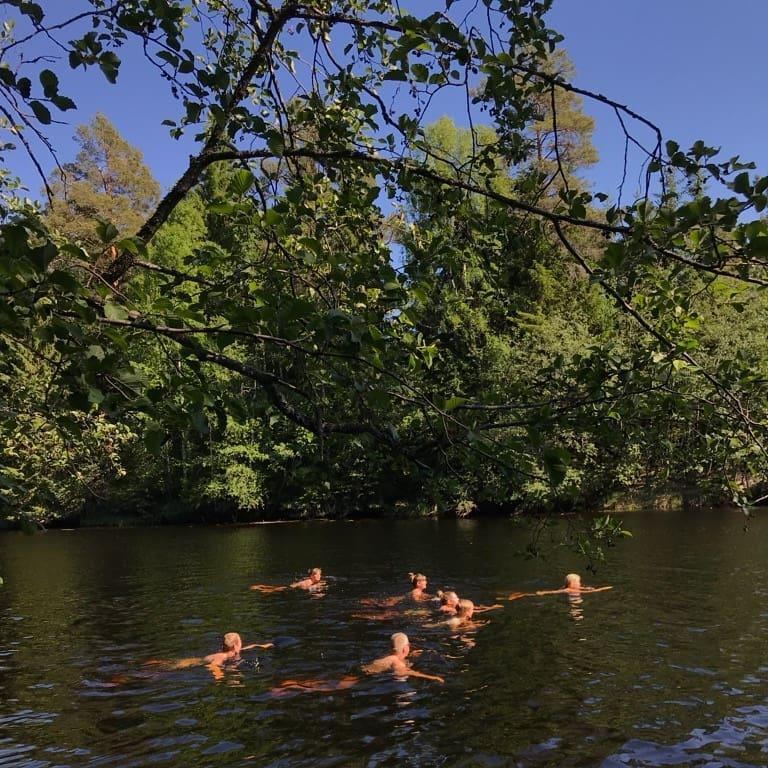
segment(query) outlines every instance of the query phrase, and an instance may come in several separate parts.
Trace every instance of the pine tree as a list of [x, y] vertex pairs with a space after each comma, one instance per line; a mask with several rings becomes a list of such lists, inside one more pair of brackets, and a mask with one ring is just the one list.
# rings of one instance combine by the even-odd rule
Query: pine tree
[[[598, 162], [598, 154], [591, 140], [595, 125], [594, 119], [585, 114], [581, 97], [569, 91], [555, 89], [555, 109], [553, 114], [551, 93], [547, 92], [537, 98], [539, 117], [530, 127], [530, 136], [533, 146], [532, 168], [548, 180], [555, 176], [550, 187], [555, 191], [565, 185], [558, 168], [558, 159], [569, 186], [580, 186], [574, 176], [578, 171]], [[547, 72], [569, 82], [573, 80], [574, 68], [566, 52], [560, 50], [549, 58]], [[555, 135], [555, 122], [558, 130]]]
[[111, 122], [103, 114], [97, 114], [90, 124], [80, 126], [76, 133], [76, 141], [80, 148], [74, 162], [63, 165], [63, 174], [54, 173], [50, 181], [54, 201], [47, 213], [49, 223], [63, 234], [80, 242], [86, 249], [101, 242], [95, 229], [99, 220], [113, 224], [122, 236], [133, 235], [152, 210], [160, 197], [160, 186], [144, 163], [142, 153], [126, 141]]

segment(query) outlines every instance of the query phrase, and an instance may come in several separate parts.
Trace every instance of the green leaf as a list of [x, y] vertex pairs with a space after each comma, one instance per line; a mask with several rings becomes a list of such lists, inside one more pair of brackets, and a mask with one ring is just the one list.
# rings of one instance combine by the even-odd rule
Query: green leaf
[[235, 205], [231, 202], [227, 201], [217, 201], [209, 204], [208, 209], [209, 213], [224, 215], [233, 213], [235, 209]]
[[323, 257], [324, 253], [322, 245], [318, 239], [311, 237], [303, 237], [299, 239], [299, 242], [310, 250], [314, 253], [316, 257], [321, 258]]
[[283, 218], [281, 214], [272, 208], [268, 208], [264, 213], [262, 218], [267, 226], [275, 226], [281, 222]]
[[127, 320], [129, 316], [128, 311], [121, 305], [108, 300], [104, 304], [103, 308], [105, 317], [111, 320]]
[[127, 251], [134, 255], [145, 256], [147, 250], [145, 245], [139, 238], [132, 237], [122, 239], [115, 244], [118, 250], [123, 251]]
[[57, 95], [59, 84], [58, 78], [54, 72], [48, 69], [45, 69], [40, 72], [39, 77], [44, 93], [47, 98], [51, 98]]
[[118, 56], [113, 51], [107, 51], [102, 53], [98, 60], [100, 68], [109, 82], [115, 84], [117, 79], [119, 67], [121, 62]]
[[400, 69], [394, 69], [389, 71], [383, 76], [383, 80], [388, 81], [407, 81], [407, 74]]
[[47, 107], [37, 100], [32, 100], [29, 105], [38, 121], [46, 126], [51, 123], [51, 115]]
[[43, 10], [39, 4], [32, 2], [25, 2], [20, 3], [20, 9], [23, 14], [28, 16], [37, 24], [41, 24], [43, 20], [44, 16]]
[[443, 410], [450, 412], [467, 402], [467, 398], [460, 397], [456, 396], [453, 396], [445, 402]]
[[103, 360], [105, 356], [104, 348], [99, 345], [90, 345], [85, 352], [88, 357], [93, 357], [99, 360]]
[[52, 102], [59, 110], [64, 111], [76, 109], [76, 104], [71, 98], [64, 96], [56, 95], [50, 98]]
[[25, 98], [29, 98], [31, 91], [31, 81], [28, 77], [18, 78], [16, 85], [17, 89], [21, 95]]
[[625, 258], [626, 254], [624, 245], [620, 243], [612, 243], [606, 247], [604, 254], [604, 263], [610, 268], [615, 270], [621, 266]]
[[103, 243], [107, 244], [113, 241], [118, 236], [118, 229], [112, 224], [105, 221], [99, 221], [96, 226], [96, 230], [99, 237]]
[[228, 188], [230, 193], [235, 196], [240, 197], [244, 195], [250, 189], [254, 182], [254, 178], [251, 172], [245, 169], [238, 169], [233, 175], [229, 182]]
[[734, 179], [732, 185], [734, 192], [741, 194], [746, 194], [750, 192], [751, 187], [748, 172], [741, 172]]
[[267, 141], [268, 147], [274, 156], [280, 157], [284, 154], [285, 148], [284, 138], [278, 133], [272, 131]]
[[157, 53], [157, 57], [165, 61], [175, 68], [177, 68], [179, 64], [179, 58], [174, 54], [168, 51], [162, 50]]

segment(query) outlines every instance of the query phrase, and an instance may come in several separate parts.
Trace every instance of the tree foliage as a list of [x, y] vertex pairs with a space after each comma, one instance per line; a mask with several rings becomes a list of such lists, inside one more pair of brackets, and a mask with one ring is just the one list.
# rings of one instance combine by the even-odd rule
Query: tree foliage
[[98, 252], [99, 246], [106, 240], [110, 225], [118, 231], [133, 233], [138, 229], [160, 199], [160, 186], [144, 164], [141, 152], [123, 139], [105, 115], [97, 114], [90, 124], [79, 126], [74, 137], [80, 149], [75, 159], [52, 174], [49, 181], [52, 198], [46, 214], [46, 222], [50, 228], [94, 252]]
[[[61, 87], [67, 65], [119, 84], [123, 56], [144, 54], [177, 101], [166, 122], [173, 137], [192, 132], [199, 147], [165, 195], [104, 117], [79, 132], [82, 154], [48, 183], [49, 205], [44, 213], [18, 199], [6, 172], [0, 289], [4, 437], [15, 433], [25, 411], [37, 412], [64, 446], [76, 441], [92, 457], [88, 435], [117, 429], [126, 448], [119, 472], [153, 498], [190, 498], [250, 511], [272, 505], [331, 511], [419, 503], [423, 509], [479, 501], [528, 507], [599, 499], [616, 487], [673, 476], [729, 489], [739, 501], [763, 476], [767, 460], [764, 357], [747, 330], [762, 313], [768, 228], [762, 218], [768, 182], [737, 158], [724, 160], [702, 141], [685, 151], [629, 107], [572, 85], [558, 35], [546, 26], [547, 0], [490, 0], [468, 16], [449, 0], [434, 14], [407, 13], [387, 0], [322, 0], [318, 2], [86, 0], [69, 21], [53, 20], [38, 3], [13, 1], [19, 26], [0, 41], [0, 111], [13, 141], [36, 162], [52, 116], [77, 108]], [[622, 131], [650, 130], [656, 142], [646, 150], [645, 186], [631, 203], [620, 205], [578, 183], [578, 171], [595, 158], [579, 98], [597, 99], [616, 110]], [[18, 460], [3, 458], [4, 497], [17, 510], [35, 486], [25, 447]], [[43, 370], [44, 390], [18, 399], [15, 384], [31, 364]], [[65, 48], [67, 62], [23, 55], [28, 45]], [[438, 122], [431, 104], [449, 96], [464, 112]], [[671, 170], [692, 193], [679, 195], [666, 185]]]

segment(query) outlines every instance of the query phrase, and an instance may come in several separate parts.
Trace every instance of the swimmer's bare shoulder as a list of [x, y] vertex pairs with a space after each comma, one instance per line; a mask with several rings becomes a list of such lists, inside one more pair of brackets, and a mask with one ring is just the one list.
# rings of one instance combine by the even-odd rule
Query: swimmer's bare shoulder
[[404, 662], [403, 662], [394, 655], [391, 655], [374, 660], [362, 666], [362, 670], [367, 674], [379, 674], [384, 672], [396, 670], [399, 665], [405, 666]]

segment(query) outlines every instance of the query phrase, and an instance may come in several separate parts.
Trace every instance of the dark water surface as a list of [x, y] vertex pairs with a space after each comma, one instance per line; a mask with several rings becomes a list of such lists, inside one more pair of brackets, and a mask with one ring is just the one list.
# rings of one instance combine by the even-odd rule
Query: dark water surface
[[[561, 596], [522, 599], [484, 617], [491, 622], [474, 635], [475, 645], [442, 629], [424, 627], [427, 619], [405, 607], [387, 620], [353, 618], [363, 597], [405, 593], [409, 569], [427, 572], [431, 589], [446, 585], [478, 602], [489, 603], [505, 592], [558, 586], [565, 572], [584, 569], [576, 555], [557, 549], [543, 562], [516, 557], [527, 541], [527, 530], [508, 521], [315, 523], [214, 529], [101, 530], [0, 535], [0, 691], [0, 766], [269, 766], [273, 768], [355, 766], [763, 766], [768, 762], [768, 599], [766, 526], [759, 518], [745, 535], [736, 512], [692, 513], [642, 513], [625, 518], [636, 536], [613, 551], [597, 576], [584, 581], [613, 583], [615, 590], [586, 597], [580, 606]], [[385, 653], [390, 633], [407, 631], [413, 647], [423, 649], [413, 667], [446, 677], [446, 683], [369, 676], [348, 690], [275, 697], [269, 690], [287, 678], [336, 680], [359, 671], [359, 664]], [[248, 660], [216, 681], [203, 666], [167, 672], [142, 662], [204, 655], [217, 649], [220, 632], [238, 630], [246, 643], [274, 641], [275, 649], [244, 654]], [[335, 578], [323, 599], [294, 592], [264, 595], [246, 590], [253, 582], [286, 583], [315, 563]]]

